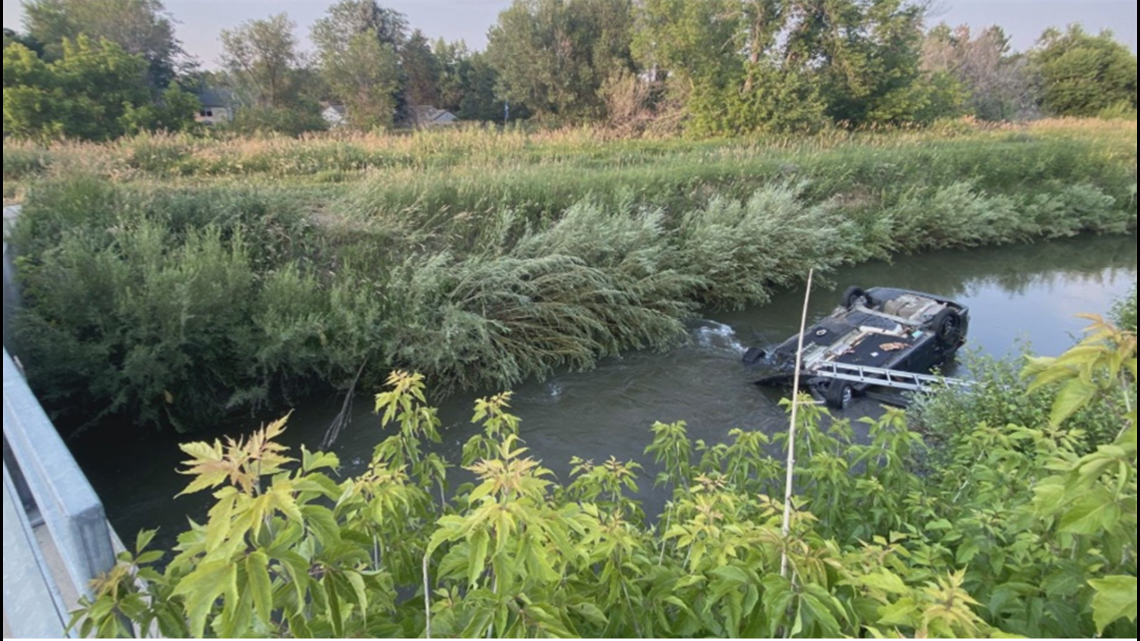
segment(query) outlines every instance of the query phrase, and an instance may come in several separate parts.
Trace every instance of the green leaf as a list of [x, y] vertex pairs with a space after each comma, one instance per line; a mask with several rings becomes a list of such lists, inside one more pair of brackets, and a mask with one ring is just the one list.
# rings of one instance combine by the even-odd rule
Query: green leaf
[[344, 623], [340, 600], [332, 575], [328, 575], [322, 583], [327, 594], [330, 619], [333, 629], [335, 638], [344, 638]]
[[161, 560], [165, 554], [162, 551], [154, 551], [146, 552], [135, 558], [135, 565], [149, 565], [157, 562]]
[[741, 568], [734, 566], [723, 566], [709, 572], [714, 576], [719, 578], [735, 586], [748, 584], [750, 580], [747, 574]]
[[570, 610], [583, 618], [592, 624], [599, 627], [605, 627], [609, 622], [603, 611], [595, 605], [591, 603], [583, 603], [570, 606]]
[[207, 619], [217, 599], [231, 588], [232, 583], [236, 581], [237, 565], [227, 560], [205, 562], [180, 581], [174, 592], [174, 596], [180, 596], [185, 599], [187, 615], [190, 621], [191, 635], [196, 638], [203, 638]]
[[299, 480], [294, 485], [294, 490], [299, 493], [312, 493], [326, 498], [332, 500], [337, 500], [344, 496], [344, 491], [342, 487], [323, 474], [317, 473], [313, 473]]
[[326, 453], [322, 452], [312, 453], [302, 446], [302, 470], [306, 473], [311, 473], [323, 469], [330, 469], [334, 471], [339, 468], [340, 464], [339, 458], [334, 454]]
[[289, 617], [289, 625], [292, 638], [297, 639], [310, 639], [315, 638], [304, 617], [299, 615]]
[[[186, 622], [183, 616], [172, 611], [170, 606], [160, 608], [157, 615], [159, 631], [163, 637], [170, 639], [184, 638], [190, 635], [186, 627]], [[84, 636], [84, 638], [89, 638], [89, 636]]]
[[494, 488], [494, 483], [490, 481], [483, 483], [474, 489], [468, 498], [469, 504], [473, 504], [488, 496]]
[[206, 525], [206, 552], [211, 553], [219, 549], [229, 535], [232, 527], [235, 503], [238, 495], [232, 488], [226, 488], [217, 494], [218, 501], [209, 513], [209, 519]]
[[1053, 427], [1058, 427], [1091, 402], [1098, 392], [1096, 387], [1080, 379], [1073, 379], [1062, 388], [1058, 394], [1053, 407], [1050, 420]]
[[941, 519], [930, 523], [926, 527], [927, 531], [953, 530], [953, 526], [948, 519]]
[[838, 637], [841, 627], [828, 603], [832, 598], [826, 594], [815, 595], [806, 593], [802, 595], [802, 606], [822, 628], [823, 637]]
[[706, 577], [699, 575], [688, 575], [679, 579], [674, 587], [674, 591], [684, 589], [707, 581]]
[[1104, 579], [1093, 580], [1088, 582], [1096, 592], [1093, 602], [1094, 618], [1099, 633], [1103, 634], [1106, 628], [1119, 619], [1126, 618], [1131, 622], [1135, 622], [1137, 614], [1137, 577], [1125, 576], [1111, 576]]
[[364, 579], [359, 573], [348, 571], [344, 575], [352, 587], [355, 594], [357, 604], [359, 605], [364, 622], [367, 624], [368, 600], [367, 591]]
[[300, 508], [306, 524], [314, 533], [319, 541], [326, 547], [331, 547], [341, 542], [340, 528], [334, 513], [325, 507], [313, 505]]
[[862, 583], [867, 586], [881, 590], [889, 594], [908, 594], [910, 590], [902, 579], [892, 572], [886, 569], [880, 569], [878, 573], [870, 574], [862, 578]]
[[263, 623], [271, 625], [273, 607], [272, 584], [268, 569], [268, 558], [262, 551], [255, 551], [246, 558], [246, 571], [249, 583], [249, 588], [252, 595], [255, 607]]
[[278, 557], [282, 564], [286, 574], [288, 574], [297, 596], [297, 615], [302, 611], [307, 601], [306, 596], [309, 586], [310, 578], [309, 574], [310, 564], [305, 558], [294, 552], [287, 552]]
[[[1041, 363], [1033, 363], [1031, 358], [1031, 364], [1024, 372], [1025, 376], [1033, 379], [1026, 391], [1032, 393], [1044, 387], [1075, 377], [1077, 373], [1071, 368], [1060, 365], [1054, 365], [1054, 359], [1041, 359]], [[1045, 366], [1038, 369], [1039, 366]]]
[[919, 609], [913, 598], [907, 597], [900, 600], [892, 605], [884, 606], [879, 609], [879, 624], [892, 627], [915, 627], [914, 624], [915, 619], [919, 613]]
[[1094, 535], [1111, 528], [1115, 527], [1121, 516], [1120, 507], [1116, 504], [1112, 495], [1104, 487], [1096, 487], [1087, 493], [1080, 499], [1062, 516], [1059, 531], [1081, 535]]
[[485, 530], [478, 530], [472, 536], [470, 542], [470, 552], [468, 570], [469, 585], [474, 587], [477, 583], [479, 578], [484, 572], [490, 538]]
[[159, 530], [156, 529], [154, 530], [143, 530], [138, 533], [136, 541], [136, 546], [135, 553], [141, 555], [153, 540]]

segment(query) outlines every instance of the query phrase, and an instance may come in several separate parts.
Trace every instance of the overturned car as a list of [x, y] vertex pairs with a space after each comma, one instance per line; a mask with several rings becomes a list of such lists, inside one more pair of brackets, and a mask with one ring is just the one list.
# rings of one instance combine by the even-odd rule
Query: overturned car
[[[804, 336], [801, 378], [810, 391], [825, 399], [830, 407], [846, 409], [857, 396], [875, 389], [919, 391], [934, 382], [931, 371], [942, 367], [965, 345], [969, 327], [969, 311], [965, 306], [930, 294], [887, 288], [862, 289], [853, 286], [844, 295], [841, 307], [809, 329]], [[765, 371], [756, 384], [771, 386], [792, 386], [794, 379], [799, 336], [794, 336], [773, 349], [752, 348], [743, 356], [746, 364]]]

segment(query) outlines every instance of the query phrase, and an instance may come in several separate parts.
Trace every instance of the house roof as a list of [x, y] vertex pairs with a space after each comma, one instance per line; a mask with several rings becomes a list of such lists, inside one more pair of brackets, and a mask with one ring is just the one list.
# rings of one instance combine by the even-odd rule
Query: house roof
[[233, 103], [233, 96], [231, 92], [225, 89], [213, 87], [206, 87], [195, 93], [198, 99], [204, 107], [230, 107]]
[[415, 121], [420, 124], [430, 124], [440, 122], [448, 122], [457, 120], [457, 117], [449, 111], [430, 106], [413, 106], [410, 110]]

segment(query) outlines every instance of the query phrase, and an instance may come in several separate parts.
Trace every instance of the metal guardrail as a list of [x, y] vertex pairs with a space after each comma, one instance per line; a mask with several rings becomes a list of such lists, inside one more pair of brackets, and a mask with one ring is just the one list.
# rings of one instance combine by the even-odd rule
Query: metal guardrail
[[[4, 478], [4, 615], [6, 626], [15, 638], [63, 638], [69, 609], [75, 603], [65, 603], [60, 594], [89, 594], [91, 580], [111, 569], [115, 562], [114, 535], [107, 521], [102, 503], [28, 386], [10, 355], [4, 350], [3, 396], [4, 400], [3, 420], [5, 449]], [[25, 505], [33, 503], [50, 538], [51, 556], [62, 568], [50, 567], [47, 545], [42, 546], [31, 525]]]

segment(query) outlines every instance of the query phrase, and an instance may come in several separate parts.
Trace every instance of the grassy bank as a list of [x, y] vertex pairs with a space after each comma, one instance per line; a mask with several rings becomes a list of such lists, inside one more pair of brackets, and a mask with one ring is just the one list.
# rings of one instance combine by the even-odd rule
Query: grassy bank
[[[871, 258], [943, 248], [1020, 242], [1085, 233], [1125, 233], [1136, 227], [1136, 124], [1044, 123], [1031, 128], [975, 129], [960, 124], [941, 132], [839, 134], [804, 140], [683, 141], [679, 140], [605, 141], [598, 131], [547, 134], [451, 132], [394, 138], [247, 141], [135, 140], [108, 145], [18, 149], [11, 170], [5, 146], [5, 179], [15, 177], [26, 206], [16, 236], [28, 306], [18, 327], [32, 382], [48, 404], [88, 420], [119, 413], [144, 422], [192, 428], [231, 412], [294, 399], [323, 384], [348, 385], [361, 370], [368, 385], [395, 367], [424, 372], [439, 389], [506, 387], [564, 366], [587, 369], [600, 357], [631, 349], [666, 347], [682, 335], [682, 322], [702, 306], [731, 307], [764, 303], [774, 289], [797, 283], [812, 266], [825, 272]], [[225, 171], [201, 165], [206, 157], [237, 159]], [[176, 161], [145, 164], [138, 150]]]

